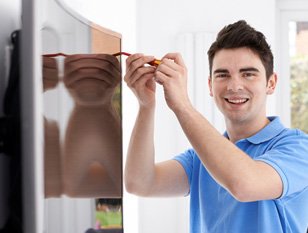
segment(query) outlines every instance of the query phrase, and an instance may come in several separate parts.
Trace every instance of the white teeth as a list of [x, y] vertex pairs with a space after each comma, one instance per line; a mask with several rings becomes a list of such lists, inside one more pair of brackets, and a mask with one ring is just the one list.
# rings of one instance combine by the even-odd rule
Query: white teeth
[[228, 101], [228, 102], [236, 104], [238, 104], [246, 102], [248, 99], [233, 99], [235, 100], [231, 99], [227, 99]]

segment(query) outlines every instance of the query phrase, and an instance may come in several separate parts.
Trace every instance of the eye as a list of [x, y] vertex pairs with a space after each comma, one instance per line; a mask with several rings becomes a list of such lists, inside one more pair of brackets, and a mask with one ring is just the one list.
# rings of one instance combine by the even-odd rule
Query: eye
[[229, 74], [225, 73], [219, 73], [215, 75], [215, 78], [225, 78], [229, 77]]
[[250, 79], [256, 76], [256, 74], [252, 72], [244, 72], [242, 76], [246, 78]]

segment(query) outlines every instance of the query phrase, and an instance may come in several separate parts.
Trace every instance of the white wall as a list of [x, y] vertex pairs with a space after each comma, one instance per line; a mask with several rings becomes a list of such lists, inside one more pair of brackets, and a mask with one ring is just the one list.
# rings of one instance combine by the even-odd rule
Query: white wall
[[[276, 5], [275, 0], [218, 0], [214, 1], [206, 0], [195, 0], [191, 1], [183, 0], [163, 0], [149, 1], [137, 0], [137, 16], [136, 20], [137, 24], [137, 51], [147, 54], [154, 55], [159, 58], [168, 52], [179, 50], [177, 42], [178, 36], [185, 33], [198, 32], [213, 32], [217, 33], [224, 25], [235, 22], [240, 19], [244, 19], [251, 25], [265, 34], [274, 51], [275, 51], [275, 27], [276, 23], [275, 8]], [[187, 199], [181, 198], [175, 199], [140, 199], [139, 205], [140, 225], [139, 232], [181, 233], [188, 232], [189, 210], [187, 203]], [[178, 142], [184, 142], [183, 134], [178, 134], [180, 131], [179, 127], [173, 114], [167, 108], [164, 100], [162, 91], [158, 90], [159, 94], [158, 99], [156, 119], [156, 138], [155, 136], [157, 160], [162, 160], [171, 158], [185, 148], [187, 144]], [[268, 108], [271, 109], [270, 115], [275, 112], [275, 98], [272, 96]], [[207, 66], [206, 62], [203, 66]]]
[[[244, 19], [253, 26], [264, 33], [275, 52], [276, 8], [275, 0], [218, 0], [214, 1], [204, 0], [160, 0], [152, 1], [136, 0], [124, 1], [128, 4], [123, 7], [124, 2], [95, 0], [84, 1], [80, 0], [65, 0], [90, 19], [123, 35], [123, 51], [144, 53], [154, 55], [159, 58], [168, 52], [178, 50], [177, 37], [186, 33], [203, 32], [212, 32], [217, 33], [221, 27], [240, 19]], [[139, 217], [139, 232], [180, 233], [188, 232], [188, 219], [189, 208], [187, 198], [165, 199], [139, 199], [138, 203], [133, 197], [131, 203], [124, 206], [125, 213], [124, 220], [134, 215], [131, 222], [127, 222], [125, 232], [138, 232], [133, 228], [137, 225], [134, 221]], [[180, 152], [187, 146], [183, 134], [177, 134], [181, 131], [174, 116], [166, 106], [162, 91], [158, 89], [158, 96], [156, 129], [157, 160], [168, 159]], [[0, 26], [1, 30], [0, 41], [0, 72], [1, 76], [0, 83], [0, 107], [2, 107], [2, 98], [4, 83], [3, 75], [4, 69], [4, 45], [7, 41], [7, 34], [18, 25], [18, 10], [20, 4], [18, 0], [0, 1]], [[124, 128], [124, 154], [129, 134], [133, 124], [137, 109], [136, 102], [130, 92], [124, 86], [124, 112], [125, 117]], [[0, 154], [0, 190], [4, 190], [3, 181], [2, 167], [6, 167]], [[271, 97], [269, 108], [275, 114], [275, 97]], [[104, 4], [109, 4], [107, 8], [114, 7], [112, 11], [104, 11]], [[0, 224], [4, 209], [0, 206]], [[136, 210], [138, 205], [139, 215]]]
[[[99, 1], [65, 0], [76, 7], [81, 13], [92, 12], [86, 16], [99, 24], [121, 33], [123, 37], [123, 50], [130, 52], [136, 51], [154, 55], [158, 58], [171, 51], [177, 51], [179, 48], [177, 42], [178, 36], [186, 33], [203, 32], [217, 32], [222, 26], [240, 19], [244, 19], [253, 26], [264, 33], [275, 52], [275, 0], [218, 0], [214, 1], [202, 0], [185, 1], [181, 0], [158, 0], [154, 1], [130, 0], [128, 4], [123, 7], [123, 2], [115, 1], [109, 2]], [[138, 216], [134, 205], [139, 204], [139, 232], [146, 232], [175, 233], [188, 232], [188, 216], [189, 208], [187, 198], [178, 198], [174, 199], [139, 199], [138, 204], [133, 198], [129, 205], [124, 206], [125, 212], [124, 221], [128, 215], [135, 215], [132, 221], [136, 220]], [[157, 160], [168, 159], [185, 149], [187, 145], [179, 127], [174, 116], [165, 104], [162, 91], [158, 89], [158, 96], [156, 129]], [[0, 40], [0, 71], [3, 75], [3, 43], [6, 43], [7, 37], [2, 37], [16, 25], [17, 6], [19, 1], [15, 0], [8, 2], [1, 1], [0, 6], [1, 12], [0, 25], [2, 30]], [[124, 125], [124, 153], [127, 144], [129, 133], [133, 124], [137, 109], [136, 102], [130, 92], [124, 86], [124, 114], [126, 118]], [[135, 223], [127, 223], [125, 232], [134, 232]], [[275, 97], [270, 102], [269, 108], [275, 113]], [[0, 98], [3, 91], [3, 78], [0, 78]], [[105, 11], [104, 4], [109, 4], [107, 8], [113, 7], [113, 10]], [[1, 210], [0, 212], [0, 225], [1, 223]], [[1, 166], [5, 163], [0, 162]]]

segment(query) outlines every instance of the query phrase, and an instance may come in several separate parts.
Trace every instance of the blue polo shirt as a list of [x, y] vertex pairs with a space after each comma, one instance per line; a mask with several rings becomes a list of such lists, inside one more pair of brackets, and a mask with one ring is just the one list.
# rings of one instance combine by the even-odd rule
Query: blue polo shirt
[[283, 193], [280, 198], [272, 200], [264, 200], [252, 202], [240, 202], [235, 199], [222, 187], [214, 180], [202, 164], [194, 150], [190, 149], [174, 158], [176, 160], [181, 163], [185, 170], [190, 184], [190, 233], [306, 233], [308, 225], [308, 135], [297, 129], [288, 129], [283, 126], [278, 117], [269, 117], [271, 122], [264, 128], [256, 134], [248, 138], [237, 141], [236, 146], [242, 150], [255, 160], [262, 161], [272, 166], [279, 174], [283, 183]]

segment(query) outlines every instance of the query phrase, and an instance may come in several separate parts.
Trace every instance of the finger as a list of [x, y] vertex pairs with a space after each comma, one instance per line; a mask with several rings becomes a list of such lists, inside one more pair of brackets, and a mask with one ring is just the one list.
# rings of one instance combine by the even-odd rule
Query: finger
[[155, 82], [153, 78], [153, 75], [149, 74], [146, 74], [136, 82], [134, 83], [133, 88], [134, 86], [137, 90], [138, 89], [142, 88], [147, 87], [152, 90], [155, 91]]
[[180, 53], [169, 53], [165, 55], [162, 59], [167, 58], [172, 60], [177, 64], [183, 67], [187, 67], [185, 65], [185, 63]]
[[163, 62], [157, 67], [156, 72], [159, 71], [170, 77], [172, 77], [176, 75], [178, 70], [179, 70], [182, 68], [178, 65], [172, 60], [165, 58], [161, 61]]
[[154, 77], [149, 77], [146, 81], [145, 86], [146, 84], [146, 87], [155, 92], [156, 88], [156, 83], [154, 79], [152, 78]]
[[168, 58], [163, 58], [162, 63], [157, 67], [156, 71], [159, 71], [163, 73], [170, 78], [175, 78], [177, 79], [183, 77], [184, 75], [185, 77], [187, 72], [185, 67], [183, 67], [178, 64], [177, 64], [172, 60]]
[[124, 77], [124, 81], [130, 86], [132, 85], [140, 79], [144, 77], [146, 75], [152, 75], [150, 76], [154, 77], [155, 68], [151, 67], [142, 67], [138, 69], [134, 74], [130, 76], [126, 76]]
[[126, 66], [127, 70], [131, 68], [131, 67], [135, 67], [136, 68], [142, 66], [146, 63], [155, 59], [154, 58], [153, 56], [146, 56], [140, 53], [138, 53], [136, 54], [130, 55], [126, 60]]
[[124, 77], [124, 81], [128, 83], [134, 82], [135, 81], [146, 73], [153, 73], [155, 72], [155, 68], [147, 66], [145, 66], [138, 68], [134, 73], [130, 74], [131, 73], [126, 73]]
[[164, 85], [166, 85], [167, 84], [169, 79], [171, 78], [169, 77], [165, 74], [162, 72], [158, 70], [158, 71], [155, 72], [154, 80], [159, 84]]
[[[140, 68], [144, 66], [146, 64], [154, 59], [154, 57], [152, 56], [141, 56], [133, 60], [131, 60], [127, 62], [126, 75], [128, 77], [133, 76], [136, 71]], [[130, 58], [129, 56], [128, 60]]]
[[141, 79], [143, 79], [145, 75], [150, 75], [153, 79], [154, 75], [154, 71], [149, 68], [145, 68], [147, 67], [143, 68], [139, 68], [143, 70], [142, 73], [138, 74], [135, 75], [130, 77], [130, 78], [126, 80], [126, 83], [129, 85], [127, 86], [132, 86]]
[[133, 71], [131, 65], [132, 67], [132, 63], [139, 59], [143, 56], [144, 56], [144, 55], [140, 53], [135, 53], [137, 54], [130, 55], [126, 60], [126, 72], [125, 76], [129, 76], [133, 74], [131, 73], [135, 72]]
[[128, 67], [130, 64], [131, 63], [136, 60], [143, 56], [145, 56], [141, 53], [135, 53], [137, 54], [133, 54], [129, 56], [128, 57], [126, 60], [126, 66]]

